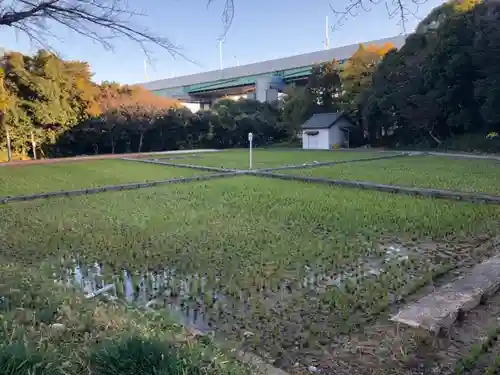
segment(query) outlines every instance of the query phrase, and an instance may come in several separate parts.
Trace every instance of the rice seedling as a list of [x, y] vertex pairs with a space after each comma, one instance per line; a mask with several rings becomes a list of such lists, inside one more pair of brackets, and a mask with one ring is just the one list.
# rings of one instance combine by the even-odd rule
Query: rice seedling
[[500, 194], [500, 161], [487, 160], [455, 159], [438, 156], [411, 156], [407, 157], [376, 161], [369, 161], [361, 163], [344, 164], [336, 166], [319, 167], [315, 168], [281, 171], [279, 172], [295, 175], [362, 181], [377, 183], [416, 187], [442, 189], [481, 193]]
[[[325, 162], [351, 160], [386, 156], [398, 154], [397, 152], [357, 151], [322, 151], [300, 150], [282, 150], [276, 151], [256, 148], [253, 152], [253, 162], [252, 168], [257, 169], [306, 164], [317, 162]], [[198, 158], [171, 160], [171, 162], [178, 164], [192, 164], [223, 168], [249, 169], [249, 154], [247, 149], [231, 150], [215, 153], [207, 153]], [[163, 160], [159, 157], [158, 160]]]
[[162, 180], [178, 177], [187, 177], [206, 173], [207, 172], [148, 164], [127, 162], [119, 160], [99, 160], [90, 161], [14, 167], [3, 166], [0, 170], [0, 196], [9, 196], [58, 191], [128, 183]]
[[[219, 332], [275, 359], [297, 359], [305, 352], [317, 350], [326, 343], [334, 344], [345, 334], [355, 331], [430, 280], [445, 267], [452, 267], [470, 256], [470, 248], [499, 232], [500, 212], [497, 207], [410, 197], [245, 176], [136, 191], [105, 193], [93, 196], [14, 204], [2, 207], [3, 219], [0, 223], [0, 243], [5, 258], [24, 264], [57, 261], [56, 274], [68, 278], [65, 269], [79, 264], [86, 279], [88, 291], [111, 280], [119, 280], [117, 294], [121, 296], [131, 295], [130, 302], [142, 304], [160, 297], [164, 300], [159, 308], [178, 311], [184, 322]], [[101, 274], [93, 280], [84, 269], [95, 269], [96, 262]]]

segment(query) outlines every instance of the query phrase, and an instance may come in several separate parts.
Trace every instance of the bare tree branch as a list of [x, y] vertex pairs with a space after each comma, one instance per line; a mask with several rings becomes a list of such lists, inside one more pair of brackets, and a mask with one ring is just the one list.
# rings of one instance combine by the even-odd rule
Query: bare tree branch
[[373, 6], [377, 5], [384, 4], [390, 19], [395, 18], [399, 18], [397, 24], [401, 26], [405, 34], [407, 33], [406, 26], [409, 17], [413, 17], [418, 18], [417, 14], [419, 6], [427, 2], [427, 0], [350, 0], [348, 4], [342, 9], [336, 9], [330, 5], [330, 8], [336, 17], [336, 20], [332, 27], [334, 30], [339, 28], [349, 19], [355, 18], [360, 12], [370, 12]]
[[[119, 38], [126, 38], [135, 42], [141, 47], [148, 59], [152, 58], [148, 47], [154, 45], [169, 52], [174, 58], [179, 56], [199, 65], [182, 54], [181, 49], [166, 37], [155, 35], [152, 31], [132, 22], [146, 15], [130, 9], [126, 0], [0, 0], [0, 27], [10, 27], [27, 35], [30, 40], [36, 44], [50, 50], [50, 40], [57, 38], [51, 31], [51, 27], [57, 25], [63, 26], [75, 33], [90, 39], [100, 44], [107, 50], [113, 50], [113, 40]], [[234, 5], [233, 0], [226, 0], [222, 16], [224, 29], [223, 33], [226, 34], [234, 17]], [[209, 5], [213, 0], [208, 0]]]
[[[219, 40], [223, 40], [226, 36], [233, 21], [234, 17], [234, 0], [225, 0], [225, 2], [222, 15], [223, 30], [221, 34], [218, 39]], [[208, 0], [207, 4], [207, 8], [208, 7], [217, 0]]]

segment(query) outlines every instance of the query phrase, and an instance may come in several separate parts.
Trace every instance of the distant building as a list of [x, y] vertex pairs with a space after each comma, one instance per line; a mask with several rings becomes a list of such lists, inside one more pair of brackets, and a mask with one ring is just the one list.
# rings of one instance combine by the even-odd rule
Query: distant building
[[303, 149], [315, 149], [319, 150], [324, 149], [328, 149], [344, 147], [349, 147], [349, 131], [354, 127], [354, 123], [346, 116], [339, 112], [334, 113], [327, 113], [315, 114], [302, 125], [302, 139]]

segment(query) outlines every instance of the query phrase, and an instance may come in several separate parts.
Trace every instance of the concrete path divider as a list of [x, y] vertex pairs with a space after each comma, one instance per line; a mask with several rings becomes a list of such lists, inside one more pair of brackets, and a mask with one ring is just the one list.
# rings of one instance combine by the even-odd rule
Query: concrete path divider
[[395, 155], [390, 155], [367, 158], [354, 159], [350, 160], [343, 160], [327, 162], [308, 163], [299, 165], [294, 165], [279, 167], [258, 169], [258, 171], [266, 172], [283, 170], [296, 169], [302, 169], [319, 167], [326, 166], [333, 166], [338, 164], [342, 164], [373, 161], [398, 158], [410, 156], [416, 156], [423, 155], [420, 153], [403, 153]]
[[139, 162], [160, 165], [175, 167], [180, 168], [184, 168], [200, 170], [204, 171], [223, 172], [223, 173], [228, 172], [235, 172], [239, 170], [234, 169], [230, 169], [213, 167], [197, 165], [189, 164], [181, 164], [162, 161], [147, 159], [124, 158], [119, 159], [124, 161]]
[[71, 197], [85, 195], [95, 194], [103, 192], [116, 191], [132, 190], [172, 184], [185, 183], [197, 181], [201, 181], [229, 177], [244, 174], [238, 171], [236, 172], [220, 173], [203, 175], [165, 180], [146, 182], [104, 186], [100, 187], [64, 191], [41, 193], [18, 196], [0, 197], [0, 204], [5, 204], [15, 202], [21, 202], [60, 197]]
[[408, 187], [393, 185], [380, 184], [362, 181], [355, 181], [341, 180], [313, 177], [309, 177], [258, 171], [247, 171], [246, 174], [255, 176], [259, 176], [279, 179], [284, 180], [290, 180], [339, 186], [394, 193], [417, 196], [455, 200], [460, 201], [465, 201], [477, 203], [500, 204], [500, 196], [475, 193], [462, 192], [447, 190], [422, 188]]

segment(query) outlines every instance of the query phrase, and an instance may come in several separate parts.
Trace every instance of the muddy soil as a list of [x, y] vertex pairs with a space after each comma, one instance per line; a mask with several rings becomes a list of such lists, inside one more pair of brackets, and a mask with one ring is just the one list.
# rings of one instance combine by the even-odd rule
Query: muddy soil
[[[414, 301], [431, 292], [435, 288], [450, 282], [469, 270], [474, 265], [488, 258], [497, 252], [495, 240], [482, 241], [475, 246], [469, 246], [467, 253], [459, 251], [461, 259], [453, 270], [437, 278], [433, 282], [399, 303], [395, 304], [374, 323], [363, 330], [344, 339], [345, 343], [336, 343], [326, 350], [319, 366], [325, 373], [346, 375], [367, 374], [454, 374], [458, 361], [470, 352], [471, 348], [485, 338], [491, 329], [500, 323], [500, 291], [464, 316], [447, 332], [443, 332], [436, 337], [422, 331], [397, 326], [388, 320], [389, 316], [407, 303]], [[490, 358], [484, 358], [491, 363]]]
[[[475, 368], [467, 374], [470, 375], [482, 375], [486, 374], [489, 369], [491, 372], [496, 360], [498, 361], [500, 357], [500, 336], [497, 336], [491, 347], [485, 352], [481, 355], [475, 364]], [[489, 374], [490, 375], [495, 375], [500, 374], [500, 367], [495, 370], [497, 371]], [[500, 324], [500, 314], [498, 317], [498, 324]]]

